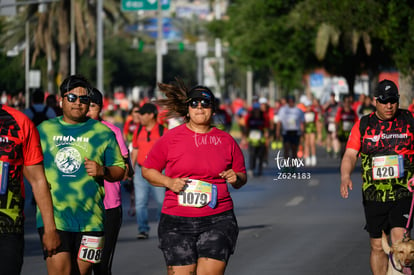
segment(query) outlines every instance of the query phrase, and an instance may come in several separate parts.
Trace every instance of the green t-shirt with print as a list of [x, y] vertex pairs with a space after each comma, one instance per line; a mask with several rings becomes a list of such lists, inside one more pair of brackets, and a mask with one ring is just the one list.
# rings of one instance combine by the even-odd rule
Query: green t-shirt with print
[[[38, 126], [44, 158], [45, 174], [51, 188], [55, 219], [57, 229], [70, 232], [103, 231], [103, 227], [105, 210], [103, 202], [104, 194], [103, 178], [95, 178], [87, 174], [84, 164], [85, 158], [96, 161], [99, 165], [124, 167], [124, 162], [114, 134], [108, 127], [96, 120], [90, 119], [85, 122], [76, 124], [69, 124], [64, 122], [60, 116], [46, 121]], [[42, 227], [43, 223], [39, 211], [37, 211], [37, 227]]]

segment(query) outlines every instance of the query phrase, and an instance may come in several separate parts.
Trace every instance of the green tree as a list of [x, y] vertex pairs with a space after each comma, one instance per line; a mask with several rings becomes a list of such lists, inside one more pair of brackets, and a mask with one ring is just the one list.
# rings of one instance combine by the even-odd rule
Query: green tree
[[394, 66], [390, 50], [385, 45], [383, 40], [379, 39], [378, 32], [381, 28], [381, 24], [386, 16], [383, 12], [383, 2], [372, 0], [361, 1], [355, 0], [305, 0], [297, 5], [291, 15], [291, 17], [297, 26], [305, 26], [317, 28], [317, 34], [313, 39], [315, 42], [314, 52], [320, 63], [330, 74], [344, 76], [347, 81], [350, 92], [353, 96], [356, 76], [364, 72], [368, 73], [371, 79], [378, 75], [381, 69]]
[[[69, 75], [69, 66], [70, 51], [71, 1], [74, 6], [75, 38], [77, 47], [76, 52], [78, 57], [87, 52], [92, 56], [95, 56], [96, 40], [96, 1], [78, 0], [59, 0], [61, 1], [44, 4], [47, 8], [44, 12], [38, 12], [39, 4], [33, 4], [23, 7], [21, 12], [12, 20], [7, 23], [5, 28], [5, 32], [1, 39], [1, 43], [8, 49], [24, 42], [25, 36], [24, 27], [26, 22], [30, 21], [30, 34], [34, 34], [31, 40], [32, 49], [31, 63], [34, 67], [39, 56], [46, 56], [47, 64], [47, 68], [44, 69], [43, 73], [48, 76], [48, 81], [54, 83], [56, 74], [60, 75], [62, 79]], [[125, 22], [126, 18], [120, 10], [119, 0], [107, 0], [102, 2], [106, 20], [110, 20], [115, 27], [120, 22]], [[111, 30], [116, 29], [111, 26]], [[57, 73], [55, 68], [58, 67]]]
[[21, 73], [22, 71], [24, 72], [24, 63], [20, 56], [14, 57], [9, 57], [2, 53], [0, 55], [0, 75], [2, 76], [0, 80], [0, 92], [5, 91], [12, 95], [16, 94], [20, 91], [24, 91], [25, 86], [25, 82], [24, 73]]
[[301, 86], [303, 72], [312, 64], [316, 62], [315, 58], [309, 50], [313, 45], [312, 39], [315, 33], [313, 28], [305, 26], [302, 28], [298, 28], [290, 22], [290, 13], [299, 1], [291, 1], [275, 0], [269, 1], [259, 0], [236, 0], [231, 6], [228, 12], [229, 20], [225, 22], [224, 32], [223, 36], [229, 42], [233, 58], [239, 63], [247, 68], [250, 67], [254, 70], [265, 68], [269, 73], [277, 82], [282, 89], [287, 93], [293, 89]]
[[413, 60], [411, 52], [413, 43], [410, 38], [413, 34], [413, 4], [409, 1], [387, 0], [313, 0], [291, 1], [272, 0], [264, 1], [247, 0], [241, 1], [235, 0], [228, 11], [229, 19], [225, 24], [224, 31], [220, 32], [218, 27], [221, 22], [216, 22], [210, 25], [211, 29], [225, 38], [229, 42], [233, 58], [240, 64], [246, 67], [250, 67], [255, 71], [260, 68], [268, 68], [279, 84], [288, 91], [300, 84], [302, 75], [313, 68], [322, 67], [332, 74], [345, 76], [352, 94], [356, 76], [364, 72], [368, 73], [371, 79], [375, 78], [382, 69], [396, 67], [401, 70], [409, 72]]
[[403, 74], [412, 76], [413, 72], [414, 56], [413, 47], [414, 49], [414, 39], [413, 41], [414, 33], [414, 2], [407, 0], [390, 0], [384, 1], [378, 1], [381, 5], [380, 13], [381, 19], [378, 25], [378, 37], [384, 41], [385, 46], [391, 49], [392, 53], [392, 57], [395, 62], [396, 66]]

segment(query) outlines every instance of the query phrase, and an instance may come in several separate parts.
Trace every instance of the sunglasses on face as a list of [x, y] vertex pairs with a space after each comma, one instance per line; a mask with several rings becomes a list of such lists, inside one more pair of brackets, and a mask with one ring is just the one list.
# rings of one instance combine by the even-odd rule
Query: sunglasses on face
[[194, 109], [195, 108], [197, 108], [200, 102], [202, 108], [211, 108], [212, 104], [211, 106], [211, 101], [207, 99], [193, 99], [189, 102], [189, 106]]
[[390, 103], [393, 104], [398, 103], [399, 99], [398, 97], [392, 97], [386, 98], [382, 96], [379, 96], [377, 99], [378, 102], [382, 104], [386, 104]]
[[70, 93], [65, 95], [62, 97], [67, 97], [67, 100], [72, 103], [76, 102], [79, 97], [79, 99], [80, 103], [85, 104], [89, 104], [90, 102], [90, 97], [86, 95], [80, 95], [80, 96]]

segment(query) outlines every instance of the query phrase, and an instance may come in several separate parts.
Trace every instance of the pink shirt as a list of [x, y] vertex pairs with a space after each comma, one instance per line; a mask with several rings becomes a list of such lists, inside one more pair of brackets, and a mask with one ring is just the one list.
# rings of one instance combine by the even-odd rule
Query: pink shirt
[[149, 153], [143, 167], [155, 169], [161, 172], [165, 169], [165, 175], [174, 178], [184, 178], [189, 177], [190, 179], [201, 180], [216, 185], [217, 189], [217, 204], [213, 209], [209, 205], [198, 208], [178, 205], [178, 195], [167, 188], [162, 210], [162, 213], [179, 216], [190, 217], [197, 217], [213, 215], [233, 209], [233, 204], [226, 181], [219, 176], [219, 173], [232, 168], [235, 172], [246, 172], [243, 154], [239, 146], [232, 136], [227, 133], [216, 128], [212, 128], [210, 132], [203, 134], [197, 134], [189, 129], [183, 124], [170, 130], [161, 137], [154, 145], [152, 149]]
[[[104, 203], [105, 209], [111, 209], [117, 207], [121, 205], [121, 182], [109, 182], [104, 179], [104, 186], [105, 192]], [[120, 148], [121, 153], [124, 157], [128, 155], [128, 150], [126, 146], [125, 142], [123, 138], [122, 132], [119, 128], [112, 124], [106, 121], [100, 121], [104, 124], [114, 132], [117, 141]]]

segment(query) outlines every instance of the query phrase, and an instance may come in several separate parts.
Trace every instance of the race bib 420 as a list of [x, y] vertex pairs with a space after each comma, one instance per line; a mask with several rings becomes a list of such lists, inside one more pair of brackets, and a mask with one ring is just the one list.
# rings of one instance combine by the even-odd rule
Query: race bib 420
[[389, 155], [383, 156], [373, 157], [372, 163], [373, 179], [376, 180], [388, 179], [395, 178], [399, 178], [404, 176], [404, 164], [402, 155]]

